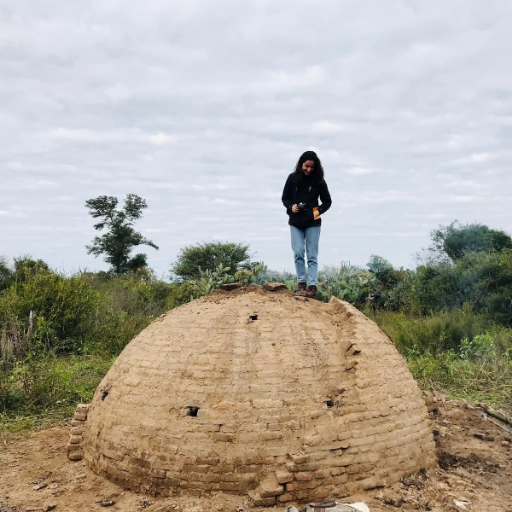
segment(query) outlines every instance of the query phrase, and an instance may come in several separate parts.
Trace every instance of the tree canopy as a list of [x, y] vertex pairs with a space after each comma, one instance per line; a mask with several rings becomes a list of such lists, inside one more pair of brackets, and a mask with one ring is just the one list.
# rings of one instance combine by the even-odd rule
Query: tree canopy
[[132, 270], [136, 270], [147, 266], [147, 256], [143, 254], [137, 254], [130, 258], [131, 250], [136, 246], [147, 245], [158, 250], [158, 246], [138, 232], [133, 227], [134, 221], [142, 217], [143, 210], [147, 208], [147, 204], [145, 200], [134, 194], [128, 194], [122, 209], [117, 209], [118, 199], [112, 196], [101, 196], [86, 201], [86, 206], [93, 218], [101, 218], [100, 222], [94, 225], [95, 229], [100, 231], [106, 228], [108, 231], [102, 235], [94, 238], [91, 245], [86, 246], [88, 254], [100, 255], [105, 254], [104, 261], [111, 265], [110, 271], [116, 274], [122, 274]]
[[468, 254], [474, 252], [500, 252], [506, 249], [512, 249], [512, 239], [509, 234], [503, 231], [489, 228], [488, 226], [480, 224], [473, 224], [461, 225], [456, 221], [447, 226], [441, 226], [436, 230], [431, 233], [433, 245], [433, 249], [439, 253], [444, 253], [453, 261], [459, 260]]
[[250, 261], [249, 246], [239, 243], [234, 243], [213, 241], [206, 243], [201, 243], [194, 245], [187, 246], [181, 249], [176, 261], [171, 268], [171, 272], [182, 280], [199, 279], [203, 271], [215, 272], [221, 264], [223, 268], [228, 268], [227, 273], [233, 275], [240, 269], [250, 265]]

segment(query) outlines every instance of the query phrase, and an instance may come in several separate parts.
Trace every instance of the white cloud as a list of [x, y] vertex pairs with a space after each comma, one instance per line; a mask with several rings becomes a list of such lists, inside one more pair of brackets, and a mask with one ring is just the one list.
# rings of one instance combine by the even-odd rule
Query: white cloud
[[458, 203], [470, 203], [474, 202], [478, 200], [478, 198], [474, 196], [469, 196], [453, 195], [455, 196], [451, 196], [447, 199], [449, 202]]
[[154, 145], [163, 145], [168, 144], [177, 140], [176, 136], [172, 134], [161, 132], [151, 134], [147, 134], [138, 129], [126, 130], [128, 129], [108, 130], [74, 129], [70, 128], [59, 128], [51, 130], [49, 134], [52, 138], [66, 141], [92, 143], [108, 143], [117, 142], [121, 143], [136, 142], [148, 142]]
[[151, 135], [148, 137], [151, 143], [152, 143], [156, 145], [163, 145], [171, 143], [176, 141], [177, 137], [173, 135], [162, 132], [153, 135]]
[[469, 157], [470, 161], [477, 163], [487, 162], [491, 157], [492, 156], [488, 153], [477, 153], [473, 154]]
[[343, 131], [344, 127], [340, 124], [334, 123], [324, 120], [325, 121], [320, 121], [313, 123], [312, 128], [314, 132], [319, 133], [327, 134], [332, 133], [337, 133]]
[[356, 176], [365, 176], [374, 172], [374, 170], [370, 168], [366, 167], [357, 166], [355, 167], [351, 167], [347, 169], [347, 173]]

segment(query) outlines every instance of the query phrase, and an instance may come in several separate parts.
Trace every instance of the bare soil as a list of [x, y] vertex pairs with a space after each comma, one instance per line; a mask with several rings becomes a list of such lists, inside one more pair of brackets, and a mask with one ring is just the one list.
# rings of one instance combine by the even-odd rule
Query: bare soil
[[[418, 510], [443, 511], [487, 511], [512, 512], [512, 437], [506, 425], [498, 426], [479, 408], [473, 408], [460, 401], [427, 401], [437, 447], [439, 467], [404, 479], [390, 488], [373, 490], [351, 497], [351, 501], [365, 501], [372, 512], [392, 510], [413, 511]], [[190, 497], [166, 498], [140, 495], [122, 488], [92, 473], [83, 462], [72, 462], [67, 459], [65, 447], [68, 439], [69, 425], [63, 424], [33, 433], [26, 439], [6, 439], [0, 447], [0, 512], [36, 512], [53, 510], [70, 512], [97, 511], [104, 509], [122, 511], [173, 512], [228, 511], [284, 510], [283, 506], [272, 509], [253, 508], [245, 497], [220, 493], [209, 498]]]

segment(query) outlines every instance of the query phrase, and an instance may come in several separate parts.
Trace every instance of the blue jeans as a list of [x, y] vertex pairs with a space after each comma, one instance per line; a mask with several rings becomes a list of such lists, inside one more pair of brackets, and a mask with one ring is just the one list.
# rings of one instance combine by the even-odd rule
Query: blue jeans
[[[305, 229], [301, 229], [294, 226], [290, 226], [291, 238], [291, 243], [293, 252], [298, 282], [306, 282], [310, 285], [317, 286], [318, 264], [318, 253], [320, 233], [320, 226], [313, 226]], [[305, 251], [307, 254], [308, 276], [306, 273], [305, 258]]]

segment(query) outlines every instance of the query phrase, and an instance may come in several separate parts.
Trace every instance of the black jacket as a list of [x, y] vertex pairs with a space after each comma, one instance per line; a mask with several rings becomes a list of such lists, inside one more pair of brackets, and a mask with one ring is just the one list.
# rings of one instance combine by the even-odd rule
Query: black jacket
[[[302, 176], [302, 180], [298, 180], [295, 172], [289, 175], [285, 184], [282, 196], [282, 201], [287, 210], [289, 217], [289, 224], [299, 228], [303, 229], [313, 226], [321, 226], [321, 218], [315, 219], [314, 207], [318, 209], [318, 214], [320, 215], [326, 212], [330, 207], [332, 203], [328, 188], [325, 182], [318, 184], [313, 180], [312, 176]], [[304, 211], [297, 213], [292, 213], [292, 205], [302, 203], [306, 205]], [[318, 201], [319, 197], [321, 201], [320, 206]]]

